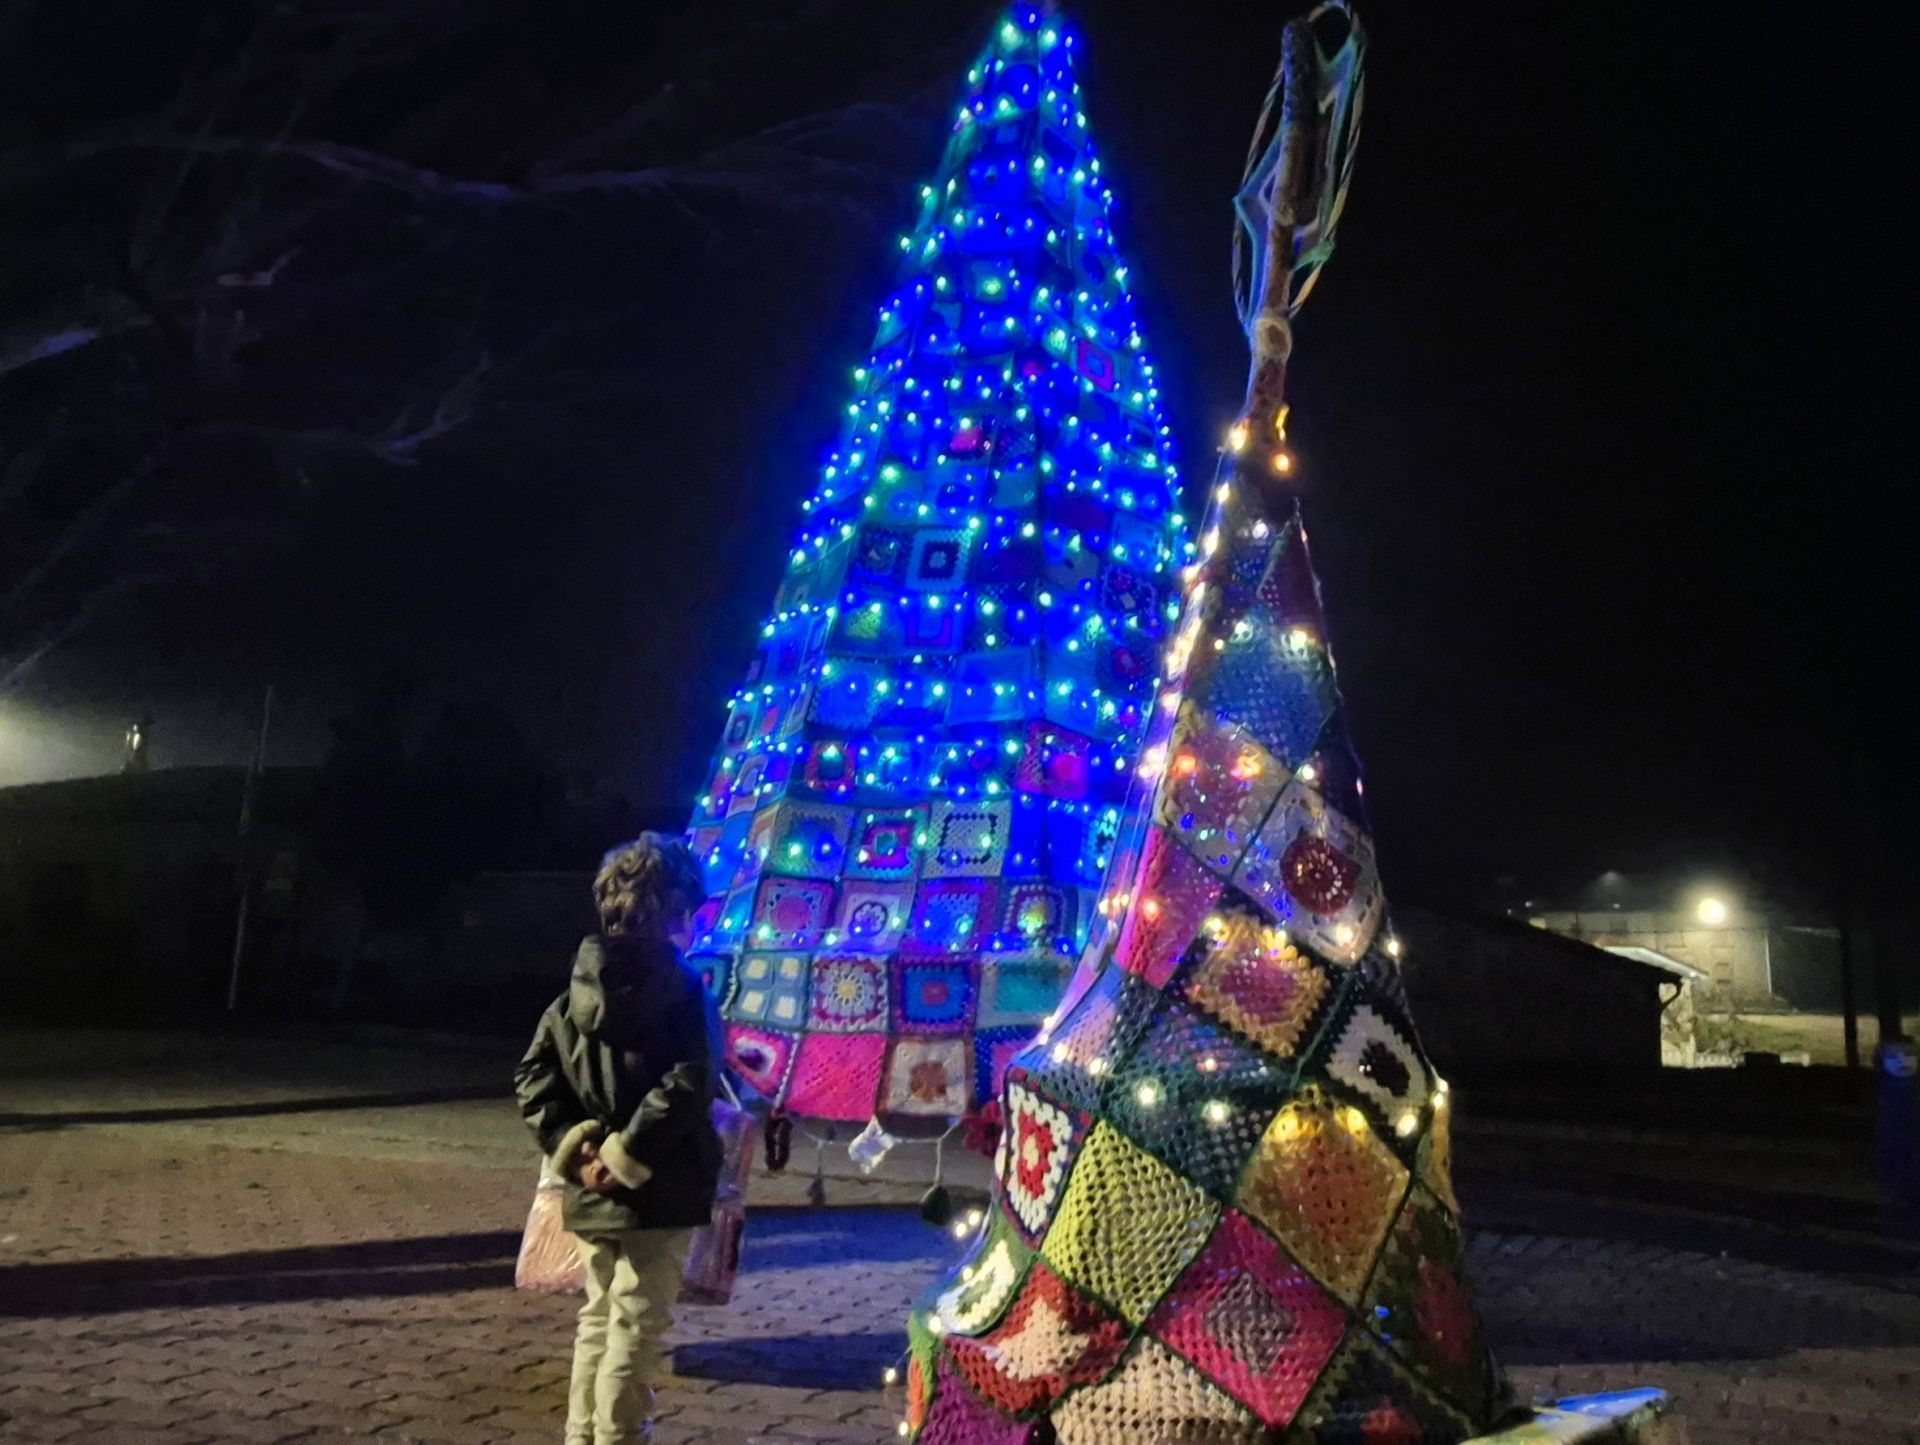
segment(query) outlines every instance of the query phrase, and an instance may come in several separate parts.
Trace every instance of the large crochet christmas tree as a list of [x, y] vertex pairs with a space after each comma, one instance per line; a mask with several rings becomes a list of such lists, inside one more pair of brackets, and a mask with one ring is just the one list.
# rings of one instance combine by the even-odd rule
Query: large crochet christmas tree
[[1009, 1070], [994, 1205], [964, 1265], [913, 1317], [906, 1429], [937, 1445], [1156, 1445], [1163, 1441], [1461, 1442], [1495, 1415], [1497, 1383], [1465, 1278], [1448, 1157], [1448, 1100], [1409, 1019], [1307, 540], [1292, 489], [1283, 389], [1292, 313], [1331, 243], [1357, 124], [1360, 32], [1353, 26], [1325, 54], [1297, 21], [1240, 206], [1253, 245], [1242, 291], [1255, 368], [1245, 413], [1232, 431], [1176, 630], [1122, 845], [1103, 904], [1113, 923], [1092, 943], [1059, 1014]]
[[871, 358], [857, 370], [840, 442], [828, 459], [690, 828], [714, 892], [693, 951], [721, 1000], [733, 1065], [762, 1094], [797, 1115], [832, 1120], [958, 1117], [997, 1092], [1006, 1065], [1056, 1003], [1089, 929], [1175, 610], [1175, 573], [1187, 559], [1166, 421], [1110, 223], [1111, 197], [1072, 75], [1075, 40], [1043, 5], [1019, 4], [1006, 14], [971, 72], [939, 176], [924, 189], [918, 228], [901, 238], [899, 283], [882, 306]]

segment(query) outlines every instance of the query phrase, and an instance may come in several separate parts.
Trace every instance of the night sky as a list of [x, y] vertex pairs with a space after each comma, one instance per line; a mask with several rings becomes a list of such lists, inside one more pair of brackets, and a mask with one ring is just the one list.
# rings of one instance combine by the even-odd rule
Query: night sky
[[[1313, 541], [1390, 884], [1420, 897], [1488, 896], [1497, 877], [1548, 890], [1605, 870], [1734, 871], [1784, 893], [1822, 896], [1859, 833], [1834, 793], [1851, 758], [1891, 786], [1888, 704], [1913, 643], [1894, 595], [1899, 546], [1872, 495], [1913, 471], [1875, 432], [1913, 406], [1881, 363], [1902, 337], [1897, 295], [1867, 280], [1894, 245], [1879, 227], [1896, 94], [1870, 78], [1899, 45], [1819, 33], [1781, 7], [1754, 7], [1737, 27], [1707, 7], [1377, 4], [1362, 10], [1373, 45], [1358, 173], [1335, 257], [1298, 323], [1292, 411]], [[70, 644], [0, 709], [0, 780], [108, 767], [124, 719], [152, 711], [160, 763], [240, 759], [261, 683], [273, 678], [285, 701], [275, 760], [317, 760], [328, 717], [390, 668], [420, 681], [422, 717], [447, 698], [491, 700], [516, 714], [553, 765], [677, 817], [696, 785], [888, 277], [888, 246], [941, 152], [945, 111], [994, 6], [848, 2], [700, 7], [713, 34], [796, 13], [806, 22], [779, 54], [721, 81], [725, 127], [864, 102], [876, 106], [855, 200], [794, 214], [728, 202], [693, 229], [616, 198], [535, 225], [491, 219], [469, 275], [536, 334], [542, 310], [601, 319], [529, 352], [467, 426], [414, 468], [353, 468], [284, 499], [292, 534], [148, 596]], [[1229, 292], [1230, 203], [1288, 10], [1255, 3], [1170, 7], [1086, 0], [1066, 7], [1082, 34], [1080, 72], [1195, 503], [1242, 390], [1246, 362]], [[439, 53], [368, 80], [387, 99], [337, 122], [454, 175], [513, 174], [563, 112], [634, 103], [710, 38], [685, 28], [669, 43], [609, 0], [554, 6], [494, 5]], [[13, 37], [10, 137], [71, 80], [62, 127], [160, 99], [152, 42], [73, 19]], [[410, 87], [436, 98], [431, 125], [402, 119]], [[205, 4], [138, 22], [173, 32]]]

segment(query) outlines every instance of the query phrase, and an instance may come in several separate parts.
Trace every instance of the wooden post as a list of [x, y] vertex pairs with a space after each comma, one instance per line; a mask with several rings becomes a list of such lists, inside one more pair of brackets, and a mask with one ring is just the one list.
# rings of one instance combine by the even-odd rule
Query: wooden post
[[237, 833], [239, 859], [237, 869], [240, 884], [225, 1010], [232, 1015], [238, 1008], [254, 881], [248, 842], [252, 831], [257, 782], [264, 767], [264, 754], [271, 721], [274, 693], [273, 685], [265, 687], [261, 716], [254, 747], [244, 781]]

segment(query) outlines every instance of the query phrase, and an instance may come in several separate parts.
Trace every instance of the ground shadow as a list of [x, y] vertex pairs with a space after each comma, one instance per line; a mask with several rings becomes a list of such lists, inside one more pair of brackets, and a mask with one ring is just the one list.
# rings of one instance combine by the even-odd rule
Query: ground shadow
[[953, 1247], [945, 1231], [924, 1221], [916, 1212], [898, 1207], [836, 1208], [804, 1206], [751, 1209], [741, 1268], [748, 1271], [810, 1267], [836, 1260], [873, 1264], [925, 1262], [931, 1278]]
[[413, 1296], [509, 1287], [520, 1241], [519, 1233], [501, 1231], [234, 1253], [219, 1256], [85, 1261], [24, 1265], [0, 1271], [0, 1318], [40, 1318], [268, 1302]]
[[836, 1390], [880, 1390], [884, 1369], [897, 1364], [908, 1346], [903, 1329], [852, 1334], [763, 1336], [746, 1339], [700, 1342], [679, 1347], [672, 1353], [676, 1375], [726, 1382]]
[[502, 1089], [494, 1086], [463, 1086], [401, 1091], [364, 1095], [345, 1095], [231, 1104], [82, 1111], [60, 1111], [0, 1113], [0, 1128], [39, 1131], [91, 1125], [122, 1125], [265, 1117], [288, 1114], [344, 1112], [383, 1107], [408, 1107], [443, 1103], [502, 1099]]
[[[41, 1318], [264, 1302], [412, 1296], [510, 1287], [521, 1237], [516, 1231], [498, 1231], [238, 1252], [209, 1256], [96, 1260], [30, 1264], [0, 1270], [0, 1318]], [[770, 1209], [753, 1213], [742, 1265], [743, 1275], [850, 1264], [925, 1262], [930, 1276], [938, 1269], [943, 1236], [906, 1210]]]

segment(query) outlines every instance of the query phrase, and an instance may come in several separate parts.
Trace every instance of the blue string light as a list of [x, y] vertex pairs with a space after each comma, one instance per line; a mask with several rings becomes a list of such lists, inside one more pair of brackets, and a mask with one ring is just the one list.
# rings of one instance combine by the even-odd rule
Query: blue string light
[[[721, 990], [740, 951], [771, 946], [826, 950], [881, 933], [872, 914], [850, 927], [839, 870], [900, 880], [904, 926], [917, 926], [913, 879], [956, 876], [1055, 884], [1067, 903], [1037, 928], [999, 914], [984, 887], [975, 910], [944, 915], [927, 946], [965, 952], [1074, 954], [1084, 939], [1129, 767], [1157, 687], [1179, 571], [1193, 553], [1177, 503], [1180, 480], [1156, 375], [1110, 225], [1115, 199], [1090, 140], [1071, 68], [1072, 32], [1029, 4], [1009, 11], [971, 70], [940, 173], [922, 189], [917, 225], [898, 239], [899, 274], [879, 306], [871, 356], [854, 368], [838, 441], [823, 460], [745, 684], [733, 695], [709, 782], [695, 806], [691, 833], [715, 894], [696, 945]], [[874, 833], [912, 818], [910, 858], [878, 868]], [[960, 838], [931, 837], [940, 806], [972, 800]], [[813, 900], [788, 907], [799, 929], [775, 924], [769, 899]], [[826, 890], [769, 889], [786, 877], [824, 881]]]

